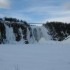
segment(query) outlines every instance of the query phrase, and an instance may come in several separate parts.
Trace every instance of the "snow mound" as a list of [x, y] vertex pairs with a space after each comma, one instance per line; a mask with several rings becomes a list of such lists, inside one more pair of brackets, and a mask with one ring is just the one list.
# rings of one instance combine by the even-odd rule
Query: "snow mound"
[[41, 38], [39, 42], [40, 43], [47, 43], [47, 40], [45, 38]]
[[70, 41], [70, 38], [67, 39], [61, 42], [64, 43], [68, 43], [69, 45]]

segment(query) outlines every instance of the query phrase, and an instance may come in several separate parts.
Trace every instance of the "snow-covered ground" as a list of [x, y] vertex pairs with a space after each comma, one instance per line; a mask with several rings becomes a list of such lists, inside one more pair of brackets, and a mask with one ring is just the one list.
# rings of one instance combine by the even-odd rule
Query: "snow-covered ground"
[[21, 44], [12, 44], [14, 45], [10, 44], [0, 45], [0, 70], [70, 70], [70, 48], [69, 39], [68, 42], [65, 43], [65, 41], [63, 42], [47, 41], [45, 43], [41, 43], [45, 40], [44, 39], [40, 39], [42, 40], [37, 44], [31, 44], [27, 45]]

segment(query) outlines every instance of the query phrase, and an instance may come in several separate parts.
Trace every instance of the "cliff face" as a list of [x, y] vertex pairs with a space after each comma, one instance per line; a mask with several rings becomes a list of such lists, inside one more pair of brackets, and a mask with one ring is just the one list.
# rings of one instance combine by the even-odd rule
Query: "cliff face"
[[17, 43], [22, 44], [20, 43], [27, 44], [34, 43], [38, 43], [42, 38], [48, 41], [49, 40], [62, 41], [67, 38], [70, 34], [70, 24], [66, 24], [58, 22], [49, 22], [41, 26], [37, 26], [33, 25], [33, 26], [28, 24], [28, 23], [21, 21], [13, 19], [15, 20], [11, 19], [13, 18], [9, 19], [6, 18], [5, 20], [0, 20], [0, 44], [19, 44]]
[[39, 41], [42, 37], [46, 39], [47, 40], [51, 39], [50, 38], [50, 37], [47, 32], [48, 32], [46, 28], [43, 26], [35, 26], [34, 24], [34, 26], [27, 24], [29, 23], [23, 22], [24, 23], [20, 22], [14, 22], [4, 21], [0, 21], [0, 44], [4, 43], [2, 44], [11, 43], [9, 44], [19, 43], [25, 43], [23, 44], [35, 43], [39, 42]]
[[62, 41], [67, 38], [70, 34], [70, 24], [59, 22], [47, 22], [47, 23], [43, 25], [48, 31], [48, 33], [52, 38], [53, 39], [51, 40]]
[[[32, 35], [31, 33], [31, 29], [30, 25], [29, 25], [26, 23], [25, 22], [21, 24], [22, 23], [12, 22], [0, 21], [0, 43], [11, 43], [18, 42], [22, 40], [23, 40], [23, 43], [28, 44], [29, 43], [28, 40], [28, 35], [30, 39]], [[30, 34], [28, 34], [28, 33], [29, 33]]]

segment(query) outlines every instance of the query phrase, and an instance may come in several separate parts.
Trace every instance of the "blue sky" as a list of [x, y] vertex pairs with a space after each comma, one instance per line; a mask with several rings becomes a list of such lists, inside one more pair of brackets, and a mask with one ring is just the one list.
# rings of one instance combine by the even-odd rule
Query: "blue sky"
[[7, 16], [8, 17], [13, 17], [18, 18], [24, 20], [26, 20], [28, 22], [32, 22], [37, 23], [51, 21], [59, 21], [66, 22], [70, 22], [70, 0], [0, 0], [0, 16], [3, 17]]

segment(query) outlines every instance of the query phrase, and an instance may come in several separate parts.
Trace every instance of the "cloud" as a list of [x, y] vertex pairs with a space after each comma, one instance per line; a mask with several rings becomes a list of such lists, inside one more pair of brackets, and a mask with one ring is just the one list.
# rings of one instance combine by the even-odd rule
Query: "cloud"
[[50, 22], [54, 22], [52, 21], [59, 22], [65, 22], [70, 23], [70, 16], [63, 16], [61, 17], [49, 18], [43, 21], [44, 22], [48, 22], [46, 21]]
[[32, 21], [31, 18], [24, 14], [18, 13], [11, 11], [10, 13], [6, 13], [3, 15], [1, 16], [4, 17], [9, 17], [16, 18], [22, 20], [29, 22]]
[[[9, 16], [14, 17], [25, 20], [29, 22], [40, 22], [44, 21], [42, 22], [51, 21], [60, 21], [69, 22], [70, 16], [69, 18], [70, 14], [70, 9], [69, 11], [70, 7], [70, 2], [65, 1], [67, 2], [64, 1], [66, 0], [62, 1], [64, 0], [61, 1], [61, 0], [56, 1], [58, 0], [28, 0], [30, 1], [26, 0], [22, 0], [18, 1], [17, 0], [13, 0], [12, 3], [12, 9], [10, 10], [5, 11], [4, 17], [5, 16]], [[10, 0], [0, 0], [0, 8], [9, 8], [10, 6]], [[3, 10], [2, 14], [4, 12]]]
[[8, 0], [0, 0], [0, 8], [9, 8], [10, 6], [10, 1]]
[[61, 7], [63, 6], [42, 6], [38, 7], [32, 7], [27, 9], [21, 10], [19, 10], [19, 13], [22, 13], [23, 16], [23, 13], [28, 15], [29, 18], [33, 20], [30, 20], [30, 22], [34, 22], [39, 23], [37, 22], [42, 23], [40, 22], [44, 23], [42, 22], [53, 21], [57, 21], [66, 22], [70, 22], [70, 10], [66, 10]]
[[61, 7], [62, 9], [66, 10], [70, 10], [70, 1], [67, 0], [67, 1], [62, 2]]
[[5, 14], [0, 14], [0, 17], [3, 17], [4, 15]]
[[50, 13], [56, 11], [60, 9], [60, 7], [56, 6], [42, 6], [38, 7], [30, 7], [26, 9], [22, 10], [19, 10], [20, 13], [33, 13], [36, 14], [34, 13], [41, 14], [45, 14]]

